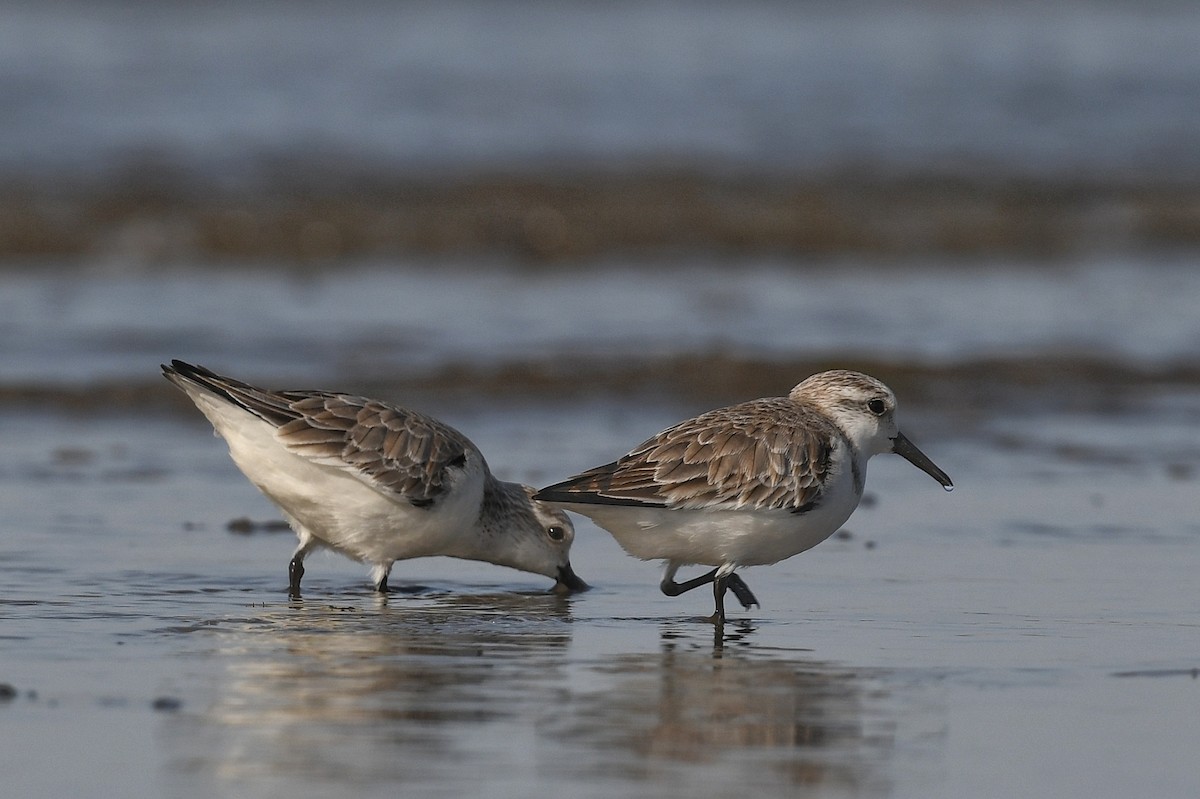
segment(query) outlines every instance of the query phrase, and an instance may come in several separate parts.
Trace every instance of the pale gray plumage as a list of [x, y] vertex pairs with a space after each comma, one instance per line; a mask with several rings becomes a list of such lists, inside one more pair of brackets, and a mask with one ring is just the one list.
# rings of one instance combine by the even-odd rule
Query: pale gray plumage
[[290, 591], [298, 596], [304, 556], [315, 546], [325, 546], [373, 565], [377, 589], [386, 590], [388, 573], [394, 560], [433, 555], [444, 555], [491, 562], [557, 578], [557, 586], [575, 591], [587, 586], [573, 574], [568, 558], [574, 529], [560, 510], [532, 500], [533, 488], [495, 479], [478, 449], [464, 435], [430, 416], [376, 400], [344, 393], [321, 391], [269, 391], [177, 360], [163, 367], [164, 375], [187, 393], [229, 443], [231, 456], [249, 479], [279, 506], [301, 540], [290, 565]]

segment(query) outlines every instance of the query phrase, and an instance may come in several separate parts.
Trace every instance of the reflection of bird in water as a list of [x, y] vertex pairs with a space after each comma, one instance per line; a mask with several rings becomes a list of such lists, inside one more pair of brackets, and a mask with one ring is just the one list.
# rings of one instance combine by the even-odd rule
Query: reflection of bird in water
[[[749, 630], [735, 624], [723, 651], [701, 651], [687, 625], [667, 629], [651, 652], [613, 655], [593, 634], [577, 640], [570, 597], [455, 594], [390, 606], [337, 608], [310, 602], [261, 611], [262, 615], [205, 625], [201, 634], [216, 647], [204, 661], [224, 664], [216, 685], [216, 699], [206, 711], [172, 714], [161, 743], [188, 774], [221, 781], [206, 793], [286, 795], [340, 795], [351, 785], [357, 795], [533, 796], [543, 792], [593, 796], [725, 796], [765, 788], [765, 796], [806, 784], [860, 796], [885, 782], [894, 745], [895, 703], [878, 679], [789, 652], [756, 648]], [[617, 638], [598, 636], [609, 644], [628, 640], [631, 630], [616, 628]]]
[[[850, 516], [862, 497], [868, 459], [885, 451], [900, 454], [949, 489], [952, 480], [900, 432], [895, 421], [896, 397], [886, 385], [864, 374], [839, 370], [815, 374], [794, 387], [787, 397], [760, 399], [708, 412], [664, 430], [615, 461], [542, 489], [534, 496], [587, 516], [612, 534], [627, 552], [641, 559], [664, 559], [667, 565], [660, 589], [671, 597], [712, 582], [715, 600], [714, 622], [724, 622], [724, 593], [730, 589], [747, 609], [758, 601], [734, 569], [774, 563], [809, 549], [833, 534]], [[677, 570], [688, 563], [713, 566], [713, 571], [681, 583], [674, 582]]]
[[177, 716], [182, 733], [173, 739], [190, 768], [222, 776], [225, 794], [239, 795], [242, 780], [273, 780], [282, 785], [279, 795], [341, 795], [347, 786], [419, 786], [454, 778], [466, 761], [485, 773], [506, 767], [515, 758], [514, 721], [553, 708], [553, 696], [545, 684], [560, 672], [570, 643], [570, 597], [553, 595], [459, 594], [405, 603], [402, 611], [382, 601], [376, 609], [330, 607], [310, 602], [269, 611], [262, 618], [218, 624], [219, 657], [227, 666], [219, 684], [217, 699], [206, 713]]
[[441, 555], [494, 563], [555, 578], [559, 590], [582, 590], [588, 586], [574, 574], [568, 557], [575, 531], [565, 513], [532, 498], [532, 487], [496, 480], [479, 450], [462, 434], [431, 417], [376, 400], [339, 393], [316, 391], [268, 391], [177, 360], [162, 367], [165, 376], [188, 395], [228, 444], [231, 456], [247, 478], [278, 506], [300, 539], [289, 566], [289, 593], [299, 597], [304, 557], [316, 547], [326, 547], [371, 565], [376, 590], [386, 593], [389, 571], [396, 560]]
[[626, 780], [672, 786], [672, 795], [723, 796], [765, 788], [809, 785], [856, 795], [866, 786], [879, 787], [891, 748], [888, 723], [871, 704], [872, 694], [869, 679], [823, 662], [758, 657], [755, 653], [688, 651], [670, 643], [659, 653], [621, 656], [596, 668], [604, 684], [572, 698], [570, 705], [545, 724], [547, 731], [581, 752], [593, 753], [591, 767], [599, 775], [620, 775]]

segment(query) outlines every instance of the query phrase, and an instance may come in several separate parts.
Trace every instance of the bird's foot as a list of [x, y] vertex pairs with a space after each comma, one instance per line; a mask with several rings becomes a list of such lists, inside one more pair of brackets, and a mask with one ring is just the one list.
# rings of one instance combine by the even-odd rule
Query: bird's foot
[[727, 581], [727, 587], [735, 596], [745, 609], [749, 610], [753, 606], [761, 607], [759, 602], [748, 586], [739, 575], [735, 573], [730, 575]]

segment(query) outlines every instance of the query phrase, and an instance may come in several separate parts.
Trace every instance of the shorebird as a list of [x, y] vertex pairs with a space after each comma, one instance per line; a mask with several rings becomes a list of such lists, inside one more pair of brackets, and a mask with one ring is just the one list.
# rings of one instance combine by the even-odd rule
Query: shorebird
[[227, 442], [232, 459], [245, 476], [277, 505], [300, 540], [289, 564], [289, 594], [299, 598], [305, 555], [322, 546], [370, 565], [376, 591], [387, 592], [389, 571], [396, 560], [441, 555], [493, 563], [554, 578], [556, 591], [582, 590], [588, 586], [574, 573], [568, 558], [575, 530], [563, 511], [533, 499], [534, 488], [494, 478], [481, 452], [461, 433], [432, 417], [380, 401], [338, 392], [265, 390], [178, 360], [162, 367], [165, 377], [185, 392]]
[[[776, 563], [813, 547], [833, 534], [850, 516], [862, 498], [868, 459], [886, 451], [901, 455], [950, 490], [953, 481], [899, 431], [895, 420], [896, 396], [885, 384], [865, 374], [837, 369], [813, 375], [794, 387], [786, 397], [763, 398], [703, 413], [660, 432], [614, 462], [590, 469], [537, 492], [534, 497], [586, 516], [613, 535], [626, 552], [641, 559], [666, 561], [660, 589], [671, 597], [712, 582], [715, 601], [714, 623], [724, 622], [724, 593], [730, 589], [747, 609], [759, 602], [734, 570], [741, 567]], [[712, 571], [679, 584], [674, 578], [683, 565], [712, 565]]]

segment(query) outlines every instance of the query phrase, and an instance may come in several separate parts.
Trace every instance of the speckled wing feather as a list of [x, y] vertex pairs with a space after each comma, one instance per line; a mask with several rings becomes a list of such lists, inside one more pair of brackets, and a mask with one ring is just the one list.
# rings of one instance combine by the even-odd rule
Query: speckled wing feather
[[469, 458], [483, 458], [471, 442], [454, 429], [426, 415], [375, 400], [345, 394], [316, 391], [269, 391], [175, 360], [170, 368], [163, 367], [169, 378], [176, 380], [172, 372], [203, 386], [277, 427], [276, 436], [290, 451], [324, 465], [345, 469], [377, 488], [421, 507], [432, 503], [449, 488], [450, 469], [462, 469]]
[[320, 463], [350, 469], [368, 477], [373, 485], [398, 495], [418, 506], [432, 504], [448, 487], [449, 469], [463, 469], [469, 455], [480, 457], [472, 445], [456, 431], [430, 417], [374, 400], [340, 394], [313, 394], [296, 398], [290, 405], [300, 416], [279, 428], [276, 435], [290, 450]]
[[831, 461], [832, 443], [841, 433], [824, 418], [785, 398], [768, 398], [711, 411], [667, 429], [618, 460], [539, 491], [537, 498], [556, 502], [692, 508], [722, 508], [807, 510], [818, 499], [822, 483]]

